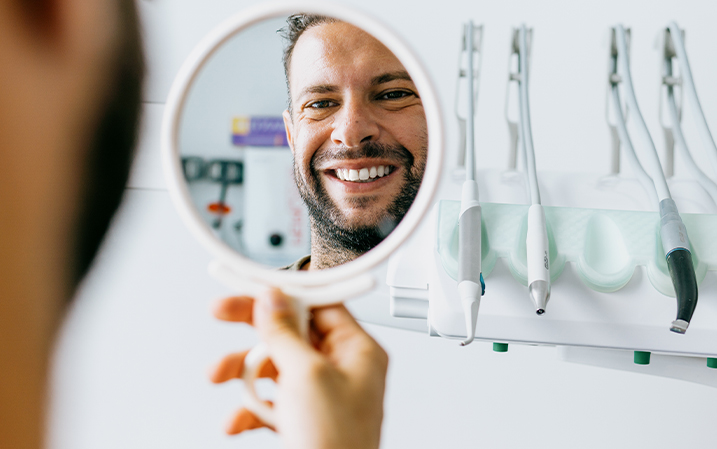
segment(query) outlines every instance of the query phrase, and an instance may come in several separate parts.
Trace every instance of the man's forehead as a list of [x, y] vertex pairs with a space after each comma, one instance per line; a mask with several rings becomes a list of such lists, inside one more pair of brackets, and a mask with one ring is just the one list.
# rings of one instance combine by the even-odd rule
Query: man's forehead
[[342, 22], [332, 22], [313, 27], [305, 31], [297, 41], [290, 61], [290, 83], [292, 91], [297, 94], [308, 85], [346, 81], [351, 80], [368, 84], [387, 73], [406, 73], [404, 67], [391, 51], [371, 35], [352, 25]]

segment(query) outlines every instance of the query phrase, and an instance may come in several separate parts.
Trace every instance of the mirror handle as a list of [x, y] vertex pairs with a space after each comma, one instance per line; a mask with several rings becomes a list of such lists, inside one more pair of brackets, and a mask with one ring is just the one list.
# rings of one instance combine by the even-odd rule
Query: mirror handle
[[[280, 282], [272, 286], [280, 288], [284, 293], [292, 297], [307, 308], [326, 306], [339, 303], [357, 296], [370, 292], [375, 286], [376, 281], [374, 276], [369, 272], [351, 278], [333, 282], [325, 285], [311, 286], [285, 285]], [[210, 263], [208, 267], [209, 274], [237, 293], [251, 296], [255, 296], [266, 290], [271, 285], [262, 281], [249, 278], [221, 261], [215, 260]]]
[[[264, 423], [276, 429], [276, 425], [275, 412], [273, 406], [262, 400], [257, 393], [255, 383], [259, 376], [260, 370], [269, 359], [269, 353], [268, 346], [264, 343], [260, 343], [247, 354], [244, 363], [244, 369], [242, 374], [242, 378], [244, 382], [244, 407], [250, 411]], [[307, 340], [309, 339], [308, 333], [310, 316], [308, 307], [303, 306], [299, 300], [294, 300], [292, 303], [296, 309], [298, 323], [300, 327], [299, 331], [302, 337]]]
[[266, 402], [260, 399], [256, 391], [255, 382], [258, 377], [260, 369], [269, 358], [268, 348], [265, 343], [260, 343], [250, 350], [245, 359], [242, 377], [244, 384], [244, 407], [250, 411], [264, 423], [276, 429], [275, 413], [273, 407]]

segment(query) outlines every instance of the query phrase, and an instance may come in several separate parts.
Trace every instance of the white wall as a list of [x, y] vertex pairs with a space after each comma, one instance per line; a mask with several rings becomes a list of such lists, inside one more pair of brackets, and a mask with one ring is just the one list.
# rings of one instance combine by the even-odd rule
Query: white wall
[[[193, 46], [213, 25], [252, 2], [220, 0], [141, 0], [140, 4], [150, 68], [145, 108], [144, 138], [125, 202], [99, 258], [68, 319], [57, 352], [50, 446], [57, 449], [242, 447], [273, 448], [280, 446], [270, 433], [262, 430], [236, 438], [223, 437], [221, 426], [240, 402], [238, 385], [212, 386], [206, 379], [206, 368], [223, 354], [250, 346], [256, 340], [250, 328], [213, 321], [209, 313], [211, 300], [229, 292], [205, 275], [209, 256], [189, 235], [171, 206], [160, 172], [157, 131], [171, 79]], [[712, 129], [717, 129], [717, 85], [710, 83], [717, 71], [712, 42], [717, 36], [713, 25], [717, 4], [709, 1], [682, 1], [678, 7], [668, 1], [482, 1], [450, 0], [421, 5], [414, 2], [347, 1], [381, 18], [416, 47], [440, 90], [449, 133], [448, 161], [455, 157], [457, 127], [452, 118], [460, 26], [468, 17], [486, 26], [477, 130], [480, 162], [485, 167], [505, 167], [508, 137], [502, 114], [507, 73], [510, 27], [525, 22], [534, 28], [531, 102], [534, 136], [539, 170], [558, 165], [564, 170], [607, 172], [609, 141], [604, 119], [607, 55], [604, 44], [608, 25], [620, 21], [633, 28], [632, 56], [637, 95], [659, 149], [662, 145], [656, 111], [659, 76], [658, 54], [652, 45], [658, 30], [672, 18], [687, 30], [687, 45], [703, 106]], [[559, 362], [553, 348], [512, 346], [507, 354], [492, 353], [489, 343], [477, 343], [466, 349], [419, 333], [366, 325], [391, 355], [383, 447], [554, 447], [709, 447], [713, 438], [715, 389], [684, 382]], [[382, 304], [380, 294], [352, 305], [356, 311]], [[688, 139], [694, 135], [687, 112], [684, 117]]]
[[226, 45], [212, 56], [197, 78], [187, 99], [186, 112], [182, 118], [180, 145], [183, 154], [218, 154], [223, 150], [229, 155], [237, 153], [237, 147], [231, 144], [231, 118], [242, 115], [280, 116], [287, 104], [285, 79], [281, 60], [282, 52], [282, 40], [276, 32], [285, 22], [278, 18], [254, 26], [229, 40]]

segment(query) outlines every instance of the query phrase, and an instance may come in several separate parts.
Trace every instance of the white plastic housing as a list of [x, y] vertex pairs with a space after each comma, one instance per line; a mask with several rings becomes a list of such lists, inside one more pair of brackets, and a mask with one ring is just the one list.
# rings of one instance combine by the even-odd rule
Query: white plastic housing
[[528, 286], [535, 281], [543, 281], [550, 282], [549, 259], [549, 245], [545, 215], [542, 205], [535, 204], [530, 206], [528, 213], [528, 230], [526, 243], [527, 247]]

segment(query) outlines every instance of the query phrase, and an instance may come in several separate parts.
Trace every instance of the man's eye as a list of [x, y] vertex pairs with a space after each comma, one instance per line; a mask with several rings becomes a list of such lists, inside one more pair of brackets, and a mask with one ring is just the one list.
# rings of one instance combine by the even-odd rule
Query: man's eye
[[328, 100], [320, 100], [311, 103], [307, 105], [307, 108], [319, 109], [328, 108], [336, 105], [336, 103], [332, 101]]
[[391, 91], [383, 93], [379, 96], [379, 99], [386, 100], [393, 100], [405, 98], [410, 96], [414, 96], [413, 92], [401, 90], [396, 91]]

